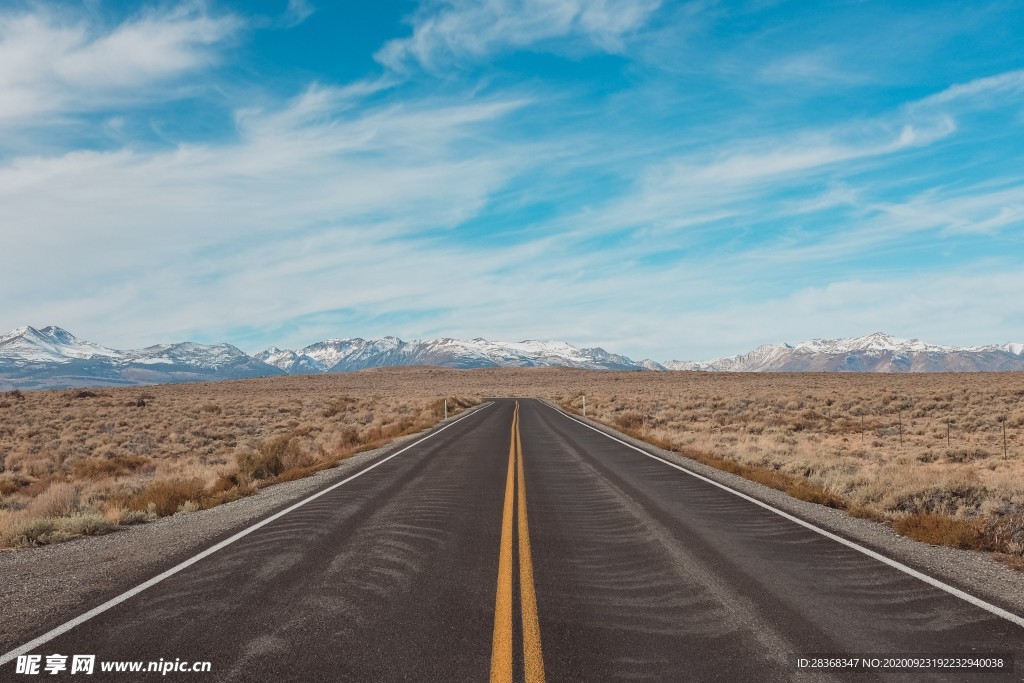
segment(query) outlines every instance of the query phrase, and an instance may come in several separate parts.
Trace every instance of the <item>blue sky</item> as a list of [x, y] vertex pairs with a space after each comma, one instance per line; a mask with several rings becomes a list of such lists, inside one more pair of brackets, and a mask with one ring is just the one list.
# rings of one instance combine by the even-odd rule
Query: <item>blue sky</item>
[[1016, 2], [675, 2], [651, 0], [389, 0], [370, 3], [307, 1], [114, 3], [5, 2], [0, 14], [0, 329], [57, 323], [82, 337], [119, 349], [177, 340], [231, 342], [252, 353], [273, 344], [294, 348], [334, 336], [426, 338], [557, 339], [656, 360], [699, 359], [745, 351], [762, 343], [881, 332], [954, 345], [1024, 340], [1024, 14]]

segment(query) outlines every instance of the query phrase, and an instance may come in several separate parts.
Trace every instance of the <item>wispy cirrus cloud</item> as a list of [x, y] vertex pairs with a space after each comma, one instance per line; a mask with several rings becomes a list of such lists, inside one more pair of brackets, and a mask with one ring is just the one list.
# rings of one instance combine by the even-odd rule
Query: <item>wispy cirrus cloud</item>
[[293, 28], [303, 23], [316, 12], [316, 7], [308, 0], [289, 0], [286, 9], [280, 21], [281, 25], [287, 28]]
[[[831, 129], [805, 130], [786, 135], [725, 142], [706, 146], [675, 156], [660, 155], [647, 165], [639, 164], [633, 188], [608, 203], [597, 217], [590, 220], [588, 230], [618, 230], [642, 225], [658, 234], [714, 224], [746, 215], [757, 215], [760, 222], [769, 216], [786, 215], [795, 209], [793, 201], [779, 202], [770, 199], [789, 188], [801, 193], [834, 186], [872, 166], [883, 165], [892, 158], [928, 146], [952, 136], [956, 130], [955, 119], [943, 113], [910, 118], [897, 116], [867, 122], [855, 121]], [[802, 203], [798, 211], [806, 213], [812, 204]]]
[[215, 63], [226, 43], [244, 27], [244, 21], [232, 13], [213, 17], [198, 5], [184, 5], [167, 10], [146, 10], [114, 26], [104, 25], [84, 14], [59, 13], [41, 6], [34, 11], [0, 10], [0, 125], [37, 124], [49, 117], [85, 112], [128, 102], [150, 101], [161, 96], [156, 87], [162, 87], [187, 74], [193, 74]]
[[819, 49], [811, 51], [786, 55], [773, 59], [759, 68], [756, 75], [765, 83], [774, 84], [807, 86], [819, 88], [824, 87], [864, 85], [870, 82], [870, 77], [863, 72], [842, 64], [842, 58], [832, 50]]
[[[496, 127], [505, 118], [529, 103], [521, 98], [466, 102], [427, 98], [419, 102], [368, 105], [362, 100], [375, 86], [339, 88], [315, 85], [280, 106], [238, 111], [234, 140], [151, 150], [77, 151], [46, 157], [21, 157], [0, 165], [0, 200], [7, 225], [32, 226], [0, 252], [0, 271], [4, 272], [8, 315], [29, 319], [36, 295], [58, 300], [74, 290], [79, 312], [102, 309], [113, 315], [160, 300], [169, 308], [193, 311], [203, 291], [220, 292], [219, 283], [245, 280], [248, 272], [281, 276], [270, 288], [279, 294], [322, 289], [331, 266], [349, 283], [354, 265], [349, 256], [395, 264], [392, 254], [411, 254], [423, 248], [400, 243], [423, 232], [453, 230], [477, 213], [507, 180], [544, 156], [530, 145], [497, 145]], [[279, 253], [298, 254], [305, 265], [297, 269], [225, 257], [239, 251], [272, 259]], [[378, 292], [389, 291], [377, 281], [364, 279], [357, 284]], [[404, 276], [394, 280], [407, 292], [419, 286]], [[110, 289], [109, 282], [133, 282], [131, 290]], [[315, 259], [312, 245], [336, 249]], [[69, 327], [79, 318], [74, 305], [66, 314]], [[46, 278], [38, 278], [41, 263], [48, 264]], [[267, 310], [266, 296], [251, 301]], [[181, 318], [166, 314], [160, 326]], [[269, 252], [257, 247], [271, 243]]]
[[505, 49], [535, 48], [558, 38], [558, 49], [565, 49], [573, 43], [586, 45], [590, 49], [614, 53], [623, 51], [625, 38], [645, 24], [661, 4], [661, 0], [485, 0], [425, 0], [412, 20], [412, 36], [387, 42], [376, 54], [377, 61], [392, 69], [403, 72], [413, 63], [430, 71], [457, 64], [464, 60], [479, 60]]
[[953, 104], [984, 105], [1005, 101], [1007, 97], [1024, 97], [1024, 69], [975, 79], [967, 82], [952, 85], [944, 90], [912, 104], [912, 108], [930, 108]]
[[[691, 309], [671, 324], [683, 334], [685, 329], [714, 329], [718, 337], [717, 342], [692, 347], [692, 355], [684, 360], [702, 359], [748, 351], [763, 343], [799, 342], [807, 339], [848, 337], [878, 330], [937, 343], [967, 345], [1016, 341], [1019, 328], [1015, 323], [1024, 313], [1024, 304], [992, 293], [1020, 290], [1024, 285], [1024, 274], [1018, 271], [909, 274], [869, 278], [837, 278], [827, 284], [799, 288], [788, 294], [735, 303], [726, 308]], [[717, 353], [717, 349], [730, 349], [728, 354]], [[951, 319], [957, 321], [954, 328], [948, 324]]]
[[992, 234], [1006, 228], [1024, 225], [1024, 178], [1016, 178], [1006, 186], [993, 188], [985, 184], [963, 188], [935, 188], [927, 190], [900, 202], [880, 202], [871, 207], [882, 215], [879, 220], [890, 232], [895, 230], [911, 232], [934, 230], [947, 235], [958, 234]]
[[[317, 3], [276, 1], [274, 17], [252, 16], [245, 3], [162, 5], [137, 12], [112, 4], [97, 12], [39, 1], [19, 12], [0, 9], [0, 131], [9, 132], [0, 162], [0, 274], [5, 325], [56, 323], [117, 348], [182, 338], [234, 342], [253, 352], [272, 343], [298, 346], [337, 335], [461, 336], [562, 338], [638, 356], [698, 358], [743, 351], [763, 341], [884, 331], [950, 342], [985, 342], [1011, 336], [1017, 309], [984, 292], [1018, 288], [1024, 256], [1020, 157], [1021, 66], [979, 41], [943, 56], [963, 19], [946, 20], [938, 34], [916, 11], [893, 8], [889, 36], [923, 25], [909, 56], [904, 42], [877, 40], [877, 6], [847, 3], [837, 10], [801, 9], [794, 3], [660, 3], [653, 0], [424, 0], [408, 25], [399, 25], [394, 4]], [[354, 27], [379, 33], [367, 40], [311, 42]], [[978, 327], [964, 340], [956, 315]], [[988, 30], [1014, 18], [979, 19]]]

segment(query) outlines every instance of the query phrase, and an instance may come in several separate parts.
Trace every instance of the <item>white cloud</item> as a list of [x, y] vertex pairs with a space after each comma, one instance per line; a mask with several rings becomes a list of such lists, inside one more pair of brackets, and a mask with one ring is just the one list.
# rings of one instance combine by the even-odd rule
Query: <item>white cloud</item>
[[430, 71], [468, 59], [480, 59], [505, 49], [523, 49], [554, 39], [581, 41], [594, 49], [615, 53], [623, 51], [625, 38], [644, 25], [660, 4], [660, 0], [425, 0], [413, 20], [413, 31], [411, 37], [390, 41], [375, 55], [379, 62], [397, 71], [403, 71], [414, 62]]
[[302, 23], [316, 12], [316, 7], [307, 0], [288, 0], [288, 4], [285, 12], [281, 20], [281, 24], [286, 28], [292, 28]]
[[[859, 281], [864, 255], [925, 231], [1004, 235], [1021, 222], [1022, 191], [1006, 182], [988, 188], [958, 184], [958, 193], [928, 194], [918, 182], [885, 194], [874, 190], [894, 175], [864, 174], [954, 135], [957, 123], [940, 108], [908, 108], [873, 120], [773, 137], [756, 128], [743, 140], [731, 122], [685, 130], [676, 147], [661, 132], [553, 126], [533, 100], [520, 95], [407, 98], [391, 91], [401, 74], [339, 88], [313, 85], [287, 103], [240, 108], [230, 138], [155, 151], [131, 145], [131, 121], [113, 114], [104, 124], [129, 143], [124, 149], [27, 156], [0, 161], [0, 242], [5, 295], [1, 331], [26, 322], [59, 324], [111, 346], [130, 346], [197, 336], [228, 341], [238, 328], [272, 329], [303, 320], [294, 336], [274, 336], [266, 342], [299, 345], [337, 334], [567, 338], [638, 356], [699, 358], [747, 350], [762, 342], [883, 330], [945, 342], [979, 343], [1009, 338], [1022, 312], [990, 291], [1017, 291], [1023, 283], [1003, 262], [991, 274]], [[59, 94], [54, 103], [30, 105], [36, 116], [95, 108], [146, 91], [148, 101], [161, 96], [150, 87], [205, 68], [238, 27], [192, 9], [134, 19], [110, 30], [38, 16], [37, 84], [0, 63], [0, 94]], [[381, 60], [399, 68], [417, 62], [431, 69], [557, 38], [593, 49], [618, 50], [647, 20], [657, 3], [493, 2], [430, 3], [417, 17], [412, 36], [387, 47]], [[815, 211], [860, 212], [805, 239], [777, 223], [768, 239], [745, 239], [760, 221], [794, 217], [813, 223]], [[1013, 77], [961, 89], [937, 102], [1014, 91]], [[492, 213], [507, 237], [485, 245], [487, 227], [464, 224], [502, 202], [516, 208]], [[683, 245], [690, 233], [714, 245], [715, 254], [657, 256]], [[986, 338], [951, 339], [948, 332], [959, 315]], [[579, 190], [597, 170], [627, 181]], [[643, 227], [643, 235], [604, 243], [602, 234]], [[525, 121], [541, 134], [524, 142], [516, 124]], [[824, 283], [787, 296], [795, 281]], [[551, 218], [544, 201], [568, 196]], [[570, 112], [589, 106], [569, 96], [563, 101]], [[350, 311], [363, 322], [351, 327], [337, 310]], [[130, 57], [152, 43], [153, 60]], [[626, 197], [613, 196], [631, 178], [635, 183]], [[184, 27], [195, 21], [195, 41]]]
[[952, 118], [944, 115], [928, 115], [909, 120], [885, 122], [853, 123], [831, 130], [797, 133], [784, 138], [744, 140], [724, 144], [711, 154], [704, 147], [683, 155], [657, 160], [639, 171], [633, 190], [609, 203], [598, 216], [587, 221], [588, 232], [641, 226], [660, 235], [746, 216], [756, 216], [760, 221], [771, 215], [806, 212], [807, 206], [773, 200], [784, 188], [794, 188], [803, 193], [817, 185], [828, 187], [871, 164], [880, 164], [886, 158], [942, 140], [955, 132], [956, 124]]
[[797, 53], [773, 59], [756, 70], [760, 79], [767, 83], [816, 87], [862, 85], [871, 81], [870, 77], [864, 72], [851, 70], [839, 65], [843, 60], [831, 50], [820, 49], [811, 52]]
[[930, 230], [938, 230], [948, 234], [991, 234], [1008, 227], [1024, 225], [1024, 182], [1018, 180], [1018, 184], [1003, 188], [970, 187], [954, 191], [947, 189], [925, 191], [903, 202], [878, 203], [872, 207], [883, 215], [876, 221], [890, 231], [897, 230], [904, 232]]
[[1024, 95], [1024, 70], [1016, 70], [974, 80], [964, 83], [954, 85], [940, 92], [916, 102], [911, 106], [916, 108], [933, 107], [952, 103], [987, 104], [1000, 97]]
[[[476, 214], [509, 178], [543, 159], [543, 152], [530, 145], [502, 144], [494, 130], [502, 119], [527, 103], [523, 100], [484, 100], [467, 104], [428, 100], [412, 104], [353, 108], [352, 98], [375, 87], [358, 85], [345, 89], [313, 87], [281, 108], [239, 112], [236, 141], [209, 145], [183, 145], [169, 151], [79, 151], [51, 157], [20, 157], [0, 166], [0, 205], [4, 206], [0, 268], [5, 280], [5, 318], [34, 321], [43, 309], [72, 329], [117, 322], [127, 329], [151, 328], [149, 341], [186, 325], [184, 312], [196, 313], [187, 329], [201, 329], [253, 315], [252, 325], [264, 322], [269, 311], [285, 316], [343, 306], [369, 304], [367, 297], [401, 297], [420, 286], [410, 279], [420, 263], [455, 273], [461, 269], [454, 263], [436, 266], [436, 258], [403, 241], [426, 232], [451, 230]], [[297, 306], [291, 293], [307, 301]], [[216, 310], [230, 302], [230, 313]], [[281, 253], [297, 259], [280, 261]]]
[[805, 288], [784, 297], [736, 304], [710, 310], [685, 312], [675, 324], [676, 328], [715, 331], [714, 339], [681, 336], [689, 350], [684, 360], [699, 360], [749, 351], [761, 344], [787, 342], [794, 343], [814, 338], [833, 338], [863, 335], [876, 331], [943, 344], [967, 345], [1023, 341], [1018, 321], [1024, 316], [1024, 300], [1000, 294], [1024, 289], [1024, 272], [993, 269], [988, 273], [935, 274], [920, 273], [905, 277], [837, 280], [825, 285]]
[[42, 9], [30, 13], [0, 12], [0, 124], [39, 123], [41, 117], [88, 111], [124, 102], [150, 98], [157, 94], [150, 86], [162, 85], [177, 77], [208, 66], [217, 59], [217, 47], [240, 30], [243, 22], [231, 15], [213, 17], [194, 6], [182, 6], [168, 11], [142, 13], [114, 27], [99, 26], [84, 18], [70, 18]]
[[[954, 233], [991, 233], [1022, 222], [1021, 198], [1017, 187], [995, 191], [978, 186], [941, 191], [941, 197], [923, 192], [902, 202], [872, 201], [870, 194], [850, 184], [849, 179], [871, 169], [882, 174], [885, 164], [897, 163], [901, 154], [913, 152], [953, 137], [958, 130], [957, 116], [971, 106], [988, 105], [1024, 93], [1024, 71], [1014, 71], [957, 85], [866, 122], [854, 120], [828, 129], [804, 130], [779, 136], [742, 139], [731, 129], [720, 144], [705, 144], [676, 157], [659, 156], [636, 172], [634, 189], [606, 205], [596, 218], [588, 216], [586, 233], [642, 226], [648, 234], [666, 238], [668, 234], [715, 226], [744, 217], [759, 220], [833, 208], [836, 202], [780, 201], [773, 199], [785, 190], [806, 196], [842, 184], [846, 189], [843, 204], [883, 217], [859, 221], [832, 242], [832, 249], [851, 249], [901, 237], [903, 233], [931, 229]], [[820, 256], [828, 246], [816, 243], [808, 252]]]
[[817, 135], [777, 144], [766, 149], [749, 152], [742, 151], [730, 154], [721, 159], [697, 168], [682, 167], [676, 173], [676, 180], [691, 179], [698, 183], [744, 183], [764, 181], [849, 161], [892, 154], [913, 147], [923, 146], [952, 134], [957, 127], [950, 117], [942, 117], [933, 121], [902, 125], [898, 134], [883, 139], [863, 140], [858, 144], [847, 144], [829, 139], [829, 135], [815, 141]]

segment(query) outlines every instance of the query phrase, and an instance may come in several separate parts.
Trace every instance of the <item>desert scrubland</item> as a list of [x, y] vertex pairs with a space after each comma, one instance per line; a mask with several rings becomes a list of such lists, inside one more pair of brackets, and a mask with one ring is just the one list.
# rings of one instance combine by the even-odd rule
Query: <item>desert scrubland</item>
[[146, 522], [162, 516], [209, 507], [248, 495], [263, 486], [300, 477], [333, 465], [351, 454], [383, 445], [395, 437], [421, 430], [441, 420], [447, 396], [450, 415], [471, 404], [468, 400], [445, 394], [428, 380], [406, 382], [399, 388], [379, 371], [317, 378], [293, 377], [228, 382], [121, 388], [74, 389], [0, 394], [0, 546], [32, 546], [112, 531], [118, 526]]
[[843, 509], [854, 515], [884, 521], [903, 534], [927, 542], [995, 552], [1005, 563], [1024, 569], [1024, 375], [1019, 373], [925, 374], [751, 374], [667, 373], [649, 376], [602, 377], [558, 399], [566, 407], [580, 413], [585, 391], [588, 416], [642, 439], [713, 466], [770, 485], [799, 498]]
[[802, 498], [891, 524], [899, 533], [930, 542], [996, 552], [1008, 564], [1022, 566], [1024, 553], [1024, 374], [747, 374], [660, 372], [607, 372], [555, 369], [450, 370], [439, 368], [387, 368], [355, 373], [151, 387], [33, 392], [0, 396], [0, 532], [5, 545], [33, 545], [212, 505], [251, 493], [257, 487], [330, 466], [350, 454], [433, 424], [441, 417], [442, 397], [463, 408], [488, 396], [533, 396], [550, 399], [578, 413], [586, 396], [588, 417], [707, 464], [751, 478]]

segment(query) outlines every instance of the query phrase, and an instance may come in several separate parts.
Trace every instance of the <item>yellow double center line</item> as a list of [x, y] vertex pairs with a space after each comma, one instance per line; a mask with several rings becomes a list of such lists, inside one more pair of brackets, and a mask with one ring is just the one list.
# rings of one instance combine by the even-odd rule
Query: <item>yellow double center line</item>
[[502, 522], [490, 679], [492, 683], [511, 683], [513, 675], [513, 514], [516, 516], [518, 535], [520, 603], [521, 610], [524, 671], [526, 683], [543, 683], [545, 679], [528, 528], [525, 482], [519, 421], [519, 405], [516, 401], [513, 418]]

